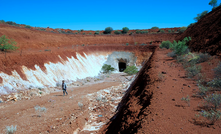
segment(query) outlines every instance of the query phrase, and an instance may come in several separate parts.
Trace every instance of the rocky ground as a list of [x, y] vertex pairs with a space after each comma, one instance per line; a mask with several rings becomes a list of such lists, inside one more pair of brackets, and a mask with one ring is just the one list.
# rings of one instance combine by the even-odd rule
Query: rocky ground
[[22, 91], [18, 93], [13, 93], [9, 95], [0, 96], [2, 97], [0, 105], [1, 112], [0, 116], [0, 133], [5, 133], [6, 129], [6, 126], [16, 125], [17, 129], [16, 133], [73, 133], [73, 131], [80, 133], [87, 133], [94, 132], [98, 131], [100, 127], [104, 124], [115, 114], [117, 106], [125, 92], [127, 88], [133, 80], [135, 76], [128, 76], [122, 72], [117, 74], [103, 75], [99, 78], [88, 78], [76, 81], [68, 84], [68, 96], [63, 96], [60, 87], [55, 88], [35, 89], [31, 89], [28, 91]]

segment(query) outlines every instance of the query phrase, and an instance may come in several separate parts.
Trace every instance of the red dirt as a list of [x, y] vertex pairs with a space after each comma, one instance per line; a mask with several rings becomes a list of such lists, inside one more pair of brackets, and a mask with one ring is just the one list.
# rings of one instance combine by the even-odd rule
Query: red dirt
[[[140, 71], [138, 77], [130, 87], [128, 93], [124, 97], [119, 106], [118, 113], [103, 127], [99, 133], [113, 134], [114, 133], [125, 133], [130, 134], [135, 133], [139, 134], [148, 133], [193, 133], [219, 133], [221, 130], [221, 122], [219, 121], [214, 124], [216, 125], [208, 125], [208, 121], [201, 119], [196, 119], [195, 115], [201, 110], [200, 107], [202, 103], [202, 99], [196, 98], [192, 96], [198, 89], [196, 82], [190, 79], [186, 78], [185, 71], [181, 64], [177, 64], [175, 60], [167, 56], [169, 50], [161, 49], [157, 49], [154, 54], [152, 58], [146, 63], [144, 68]], [[212, 71], [207, 72], [207, 69], [216, 67], [219, 59], [213, 59], [209, 65], [208, 62], [202, 63], [202, 73], [210, 74], [211, 75]], [[189, 108], [186, 103], [181, 101], [181, 97], [186, 97], [188, 94], [190, 97], [190, 104]]]
[[[185, 71], [180, 64], [171, 58], [166, 56], [169, 50], [159, 49], [158, 45], [161, 41], [166, 40], [173, 41], [178, 34], [158, 34], [136, 35], [132, 36], [126, 35], [101, 35], [97, 36], [85, 35], [67, 35], [33, 30], [5, 25], [0, 25], [0, 36], [4, 34], [18, 42], [19, 52], [6, 53], [6, 59], [4, 54], [0, 55], [0, 70], [9, 74], [14, 70], [19, 72], [21, 65], [25, 65], [29, 68], [33, 69], [34, 65], [36, 64], [43, 68], [43, 64], [49, 62], [60, 62], [56, 55], [60, 55], [64, 59], [71, 56], [75, 56], [75, 52], [82, 53], [84, 52], [88, 54], [98, 51], [102, 52], [119, 51], [127, 51], [134, 52], [138, 59], [139, 63], [145, 62], [143, 67], [135, 80], [129, 88], [118, 107], [118, 112], [98, 133], [153, 133], [219, 133], [221, 130], [221, 124], [219, 120], [213, 125], [209, 125], [206, 121], [193, 117], [200, 110], [201, 99], [192, 96], [198, 89], [195, 81], [186, 78]], [[5, 126], [14, 125], [18, 125], [17, 133], [72, 133], [78, 128], [82, 129], [83, 125], [88, 121], [89, 112], [80, 110], [77, 103], [81, 99], [87, 108], [89, 101], [80, 97], [89, 93], [93, 93], [108, 87], [121, 84], [118, 82], [107, 82], [98, 84], [84, 86], [76, 88], [70, 88], [69, 92], [69, 96], [59, 96], [61, 93], [56, 92], [45, 96], [31, 98], [31, 100], [12, 101], [5, 103], [0, 103], [1, 114], [0, 115], [0, 133], [5, 132]], [[202, 64], [202, 73], [205, 73], [208, 78], [214, 78], [211, 69], [217, 66], [219, 59], [214, 58]], [[47, 112], [41, 117], [36, 116], [34, 109], [36, 105], [47, 107]], [[190, 95], [190, 108], [180, 99], [185, 96]], [[149, 44], [152, 40], [155, 45], [139, 46], [131, 46], [136, 42]], [[150, 51], [154, 52], [149, 61], [145, 61], [149, 58]], [[82, 44], [89, 44], [89, 46], [81, 47], [83, 46], [75, 47]], [[74, 99], [68, 98], [74, 94]], [[125, 47], [126, 42], [131, 44]], [[50, 49], [51, 51], [46, 52], [45, 49]], [[55, 100], [55, 104], [49, 100]], [[70, 119], [75, 118], [73, 123]], [[20, 55], [22, 49], [22, 54]]]
[[221, 5], [214, 10], [209, 13], [202, 18], [195, 24], [187, 29], [184, 33], [177, 37], [176, 40], [181, 40], [185, 37], [189, 36], [193, 39], [188, 43], [189, 48], [193, 51], [202, 52], [206, 52], [212, 55], [220, 55], [221, 53], [221, 11]]

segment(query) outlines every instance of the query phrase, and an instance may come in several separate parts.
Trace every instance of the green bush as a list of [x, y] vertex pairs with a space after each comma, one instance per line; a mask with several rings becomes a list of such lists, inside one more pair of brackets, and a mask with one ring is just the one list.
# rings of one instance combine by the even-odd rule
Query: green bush
[[130, 43], [126, 43], [126, 46], [130, 45], [128, 44]]
[[19, 48], [17, 47], [16, 46], [17, 43], [12, 39], [9, 39], [4, 35], [3, 34], [0, 38], [0, 50], [3, 51], [12, 50], [16, 50]]
[[208, 82], [208, 85], [214, 88], [218, 88], [218, 90], [221, 90], [221, 78], [214, 78], [212, 81]]
[[82, 34], [85, 35], [85, 32]]
[[169, 41], [163, 41], [160, 46], [160, 48], [164, 48], [169, 49], [172, 43]]
[[207, 118], [210, 122], [211, 120], [211, 124], [214, 124], [219, 118], [220, 120], [221, 112], [220, 111], [216, 111], [211, 109], [212, 110], [207, 111], [203, 110], [202, 109], [200, 113], [199, 111], [199, 115], [195, 115], [198, 117], [201, 116]]
[[[208, 61], [210, 57], [210, 55], [206, 53], [204, 54], [205, 53], [200, 53], [199, 56], [197, 63], [200, 63]], [[221, 76], [221, 71], [220, 74]]]
[[26, 25], [25, 28], [29, 28], [30, 30], [31, 26], [30, 25]]
[[104, 73], [109, 73], [115, 70], [112, 66], [111, 68], [111, 65], [104, 64], [102, 67], [103, 74]]
[[199, 90], [198, 95], [201, 95], [199, 96], [204, 97], [206, 94], [210, 89], [209, 88], [202, 85], [200, 85], [198, 86]]
[[4, 20], [0, 20], [0, 24], [3, 23], [4, 25], [5, 21]]
[[100, 31], [98, 30], [93, 34], [98, 35], [99, 35]]
[[201, 12], [203, 13], [197, 14], [197, 17], [194, 18], [195, 21], [198, 21], [204, 16], [208, 13], [207, 9], [206, 11]]
[[217, 6], [217, 0], [212, 0], [209, 2], [209, 6], [210, 5], [214, 8], [218, 7]]
[[221, 106], [221, 94], [220, 94], [214, 93], [216, 94], [212, 94], [204, 98], [204, 99], [206, 102], [206, 106], [210, 106], [214, 108], [215, 110]]
[[171, 33], [173, 31], [169, 30], [168, 29], [168, 33]]
[[186, 96], [188, 97], [183, 97], [182, 96], [181, 101], [185, 101], [188, 105], [189, 107], [190, 105], [190, 99], [188, 95]]
[[179, 42], [174, 41], [174, 43], [170, 46], [172, 50], [173, 49], [177, 55], [182, 55], [186, 53], [187, 53], [188, 47], [186, 44], [188, 43], [186, 42], [188, 42], [192, 39], [190, 37], [186, 37], [181, 41], [177, 41]]
[[114, 30], [113, 29], [112, 27], [109, 27], [105, 28], [104, 34], [112, 34], [110, 33]]
[[150, 29], [158, 29], [160, 28], [155, 26]]
[[191, 66], [186, 69], [188, 78], [192, 78], [199, 73], [200, 73], [201, 69], [201, 67], [199, 64], [198, 66], [194, 65], [195, 66]]
[[161, 29], [160, 28], [158, 32], [163, 33], [165, 33], [165, 31]]
[[142, 32], [140, 30], [136, 30], [136, 34], [140, 34]]
[[123, 27], [122, 30], [123, 35], [124, 34], [128, 33], [129, 29], [128, 27]]
[[117, 30], [113, 32], [115, 33], [113, 34], [117, 34], [117, 35], [121, 34], [121, 32]]
[[187, 28], [188, 28], [194, 25], [196, 23], [193, 23], [189, 24]]
[[92, 35], [92, 32], [90, 32], [89, 35]]
[[125, 70], [124, 69], [124, 73], [126, 73], [130, 75], [136, 74], [138, 71], [137, 67], [135, 66], [127, 66]]
[[182, 33], [188, 28], [186, 27], [181, 27], [179, 31], [181, 33]]
[[221, 61], [216, 68], [214, 68], [215, 77], [217, 78], [221, 78]]

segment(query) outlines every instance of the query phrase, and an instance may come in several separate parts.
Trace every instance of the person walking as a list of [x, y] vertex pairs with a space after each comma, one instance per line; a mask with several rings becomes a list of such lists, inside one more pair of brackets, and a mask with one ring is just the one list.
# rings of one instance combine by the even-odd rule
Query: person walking
[[62, 84], [63, 96], [65, 96], [65, 92], [67, 96], [68, 95], [67, 91], [65, 90], [67, 90], [67, 86], [65, 82], [63, 81], [65, 80], [62, 80]]

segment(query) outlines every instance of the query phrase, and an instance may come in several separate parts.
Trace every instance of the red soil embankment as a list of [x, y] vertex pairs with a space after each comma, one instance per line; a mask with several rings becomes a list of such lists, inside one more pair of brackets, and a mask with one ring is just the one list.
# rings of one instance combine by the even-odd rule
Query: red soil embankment
[[153, 93], [152, 88], [150, 88], [151, 82], [152, 84], [154, 80], [153, 77], [150, 77], [151, 73], [149, 70], [150, 69], [152, 65], [151, 64], [156, 46], [154, 46], [152, 50], [153, 50], [153, 53], [149, 60], [148, 60], [140, 71], [136, 79], [131, 85], [119, 105], [117, 114], [113, 117], [109, 123], [101, 129], [100, 133], [112, 134], [123, 133], [128, 133], [126, 134], [132, 133], [136, 133], [138, 129], [139, 129], [141, 124], [141, 120], [147, 115], [146, 110], [150, 104], [150, 102]]
[[218, 7], [206, 15], [202, 18], [195, 24], [187, 29], [184, 33], [177, 37], [176, 40], [181, 40], [185, 37], [189, 36], [193, 39], [188, 43], [189, 48], [193, 51], [204, 52], [210, 53], [212, 55], [220, 55], [221, 53], [221, 11], [221, 6]]
[[[0, 71], [5, 72], [3, 73], [11, 74], [11, 71], [16, 70], [20, 76], [24, 79], [26, 79], [21, 70], [21, 66], [25, 66], [31, 69], [35, 69], [34, 65], [38, 65], [43, 70], [45, 69], [43, 64], [51, 62], [54, 63], [60, 62], [60, 58], [57, 56], [60, 55], [64, 61], [68, 57], [74, 56], [76, 59], [76, 52], [84, 56], [83, 53], [90, 54], [98, 51], [100, 52], [123, 51], [127, 51], [134, 52], [138, 58], [138, 62], [141, 63], [144, 61], [143, 57], [150, 57], [147, 53], [150, 42], [154, 45], [159, 43], [165, 40], [173, 41], [178, 34], [174, 33], [170, 34], [152, 34], [128, 35], [75, 35], [61, 34], [42, 31], [13, 26], [2, 24], [0, 24], [0, 36], [5, 35], [15, 40], [19, 49], [15, 52], [0, 53]], [[145, 46], [140, 46], [141, 43], [149, 44]], [[126, 46], [126, 43], [129, 43], [129, 46]], [[135, 46], [135, 42], [138, 44]], [[81, 45], [84, 44], [84, 46]]]

